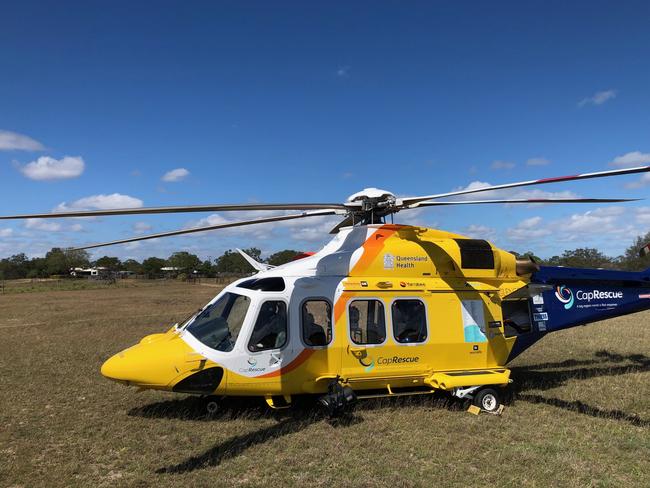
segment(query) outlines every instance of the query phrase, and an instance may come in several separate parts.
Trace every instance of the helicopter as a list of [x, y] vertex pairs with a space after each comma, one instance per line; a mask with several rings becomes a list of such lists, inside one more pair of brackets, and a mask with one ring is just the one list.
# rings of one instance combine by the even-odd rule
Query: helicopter
[[296, 211], [272, 216], [154, 234], [83, 246], [79, 250], [226, 228], [333, 215], [343, 218], [332, 230], [332, 240], [316, 253], [303, 253], [298, 259], [275, 268], [240, 252], [258, 273], [231, 283], [195, 314], [164, 332], [148, 335], [132, 346], [110, 357], [101, 367], [102, 375], [123, 385], [213, 397], [262, 397], [272, 409], [289, 408], [296, 396], [314, 395], [329, 415], [335, 416], [347, 411], [360, 399], [448, 393], [488, 412], [498, 412], [511, 378], [507, 364], [549, 333], [650, 308], [650, 269], [638, 272], [541, 266], [531, 258], [520, 259], [486, 241], [436, 229], [393, 223], [393, 214], [410, 209], [452, 205], [594, 203], [626, 202], [633, 199], [565, 198], [454, 200], [457, 196], [512, 188], [647, 172], [648, 166], [502, 184], [415, 197], [399, 197], [391, 192], [370, 187], [350, 196], [345, 203], [228, 204], [71, 211], [0, 217], [0, 219], [64, 218], [217, 211]]

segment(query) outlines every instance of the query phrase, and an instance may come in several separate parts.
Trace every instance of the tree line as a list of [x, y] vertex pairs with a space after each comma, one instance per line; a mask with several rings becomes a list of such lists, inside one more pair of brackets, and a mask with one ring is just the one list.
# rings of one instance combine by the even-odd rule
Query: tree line
[[[195, 272], [205, 277], [212, 277], [222, 274], [244, 274], [252, 271], [251, 267], [236, 250], [228, 250], [214, 260], [201, 260], [197, 255], [184, 251], [174, 253], [166, 259], [155, 257], [149, 257], [141, 262], [134, 259], [121, 260], [117, 257], [105, 256], [92, 261], [87, 251], [75, 251], [53, 247], [44, 257], [30, 258], [21, 253], [0, 260], [0, 279], [42, 278], [60, 275], [68, 276], [71, 268], [103, 267], [111, 271], [125, 271], [149, 277], [157, 277], [162, 275], [162, 268], [169, 267], [174, 268], [180, 273], [189, 274]], [[580, 248], [564, 251], [563, 255], [556, 255], [544, 260], [531, 251], [523, 253], [513, 252], [517, 257], [531, 257], [543, 265], [588, 268], [620, 269], [634, 271], [650, 268], [650, 258], [638, 256], [639, 249], [650, 241], [650, 232], [643, 236], [638, 236], [621, 256], [611, 257], [593, 248]], [[262, 258], [260, 249], [254, 247], [243, 250], [255, 260], [277, 266], [289, 262], [299, 255], [298, 251], [286, 249]]]
[[[214, 277], [220, 274], [242, 274], [251, 272], [252, 268], [236, 250], [230, 250], [213, 260], [201, 260], [197, 255], [184, 251], [176, 252], [167, 258], [150, 257], [140, 261], [133, 259], [121, 260], [116, 257], [104, 256], [92, 261], [88, 252], [57, 248], [53, 248], [43, 257], [29, 258], [23, 252], [0, 260], [0, 279], [43, 278], [55, 276], [69, 276], [71, 268], [101, 267], [113, 272], [124, 271], [153, 278], [163, 275], [162, 268], [174, 268], [178, 273], [187, 274], [197, 273], [205, 277]], [[256, 260], [276, 266], [292, 261], [300, 252], [287, 249], [272, 254], [265, 259], [261, 258], [261, 250], [256, 247], [243, 250]]]
[[639, 256], [639, 250], [644, 246], [650, 242], [650, 231], [644, 235], [636, 237], [629, 247], [626, 249], [622, 255], [614, 257], [608, 256], [594, 248], [579, 248], [572, 250], [565, 250], [562, 255], [555, 255], [544, 260], [531, 251], [522, 254], [512, 251], [518, 258], [531, 257], [541, 265], [583, 268], [592, 268], [615, 269], [631, 271], [637, 271], [644, 270], [650, 267], [650, 256]]

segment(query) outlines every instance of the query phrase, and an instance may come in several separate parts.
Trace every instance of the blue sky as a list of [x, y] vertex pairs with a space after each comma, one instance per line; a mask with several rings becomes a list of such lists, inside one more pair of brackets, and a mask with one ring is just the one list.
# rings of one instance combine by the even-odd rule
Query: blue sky
[[[401, 195], [429, 194], [480, 183], [499, 183], [650, 163], [650, 3], [634, 2], [188, 2], [82, 2], [23, 2], [4, 3], [0, 20], [0, 180], [1, 214], [48, 211], [62, 205], [72, 208], [103, 208], [108, 206], [303, 201], [340, 201], [364, 187], [377, 186]], [[424, 224], [489, 239], [505, 249], [534, 250], [543, 257], [579, 246], [597, 247], [610, 254], [621, 253], [637, 234], [650, 231], [650, 202], [621, 205], [505, 206], [433, 209], [396, 216], [398, 222]], [[39, 256], [52, 247], [89, 243], [185, 227], [198, 221], [217, 222], [237, 216], [198, 214], [0, 224], [0, 257], [20, 252]], [[186, 249], [207, 258], [233, 247], [259, 246], [266, 253], [288, 247], [311, 251], [323, 245], [333, 221], [305, 221], [101, 249], [92, 254], [139, 258]], [[538, 191], [563, 196], [647, 198], [650, 180], [632, 176], [541, 187]], [[530, 189], [504, 195], [531, 196]]]

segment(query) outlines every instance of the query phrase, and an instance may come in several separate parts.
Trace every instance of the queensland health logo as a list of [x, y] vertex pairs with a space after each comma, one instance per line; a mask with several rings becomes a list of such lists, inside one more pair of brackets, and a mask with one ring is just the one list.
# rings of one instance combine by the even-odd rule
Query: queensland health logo
[[564, 304], [564, 308], [568, 310], [573, 306], [574, 302], [574, 297], [572, 291], [564, 285], [557, 285], [555, 291], [555, 296], [560, 302]]

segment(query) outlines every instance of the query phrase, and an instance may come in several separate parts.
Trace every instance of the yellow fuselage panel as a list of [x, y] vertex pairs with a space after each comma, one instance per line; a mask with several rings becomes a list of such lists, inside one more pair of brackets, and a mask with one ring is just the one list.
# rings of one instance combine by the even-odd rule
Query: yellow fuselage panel
[[462, 236], [442, 231], [417, 227], [385, 225], [375, 231], [358, 251], [357, 260], [353, 262], [349, 273], [350, 277], [371, 277], [388, 275], [403, 279], [413, 278], [436, 277], [446, 279], [468, 279], [519, 280], [516, 271], [516, 259], [512, 254], [490, 246], [495, 264], [491, 269], [463, 268], [461, 252], [458, 241], [466, 239]]

